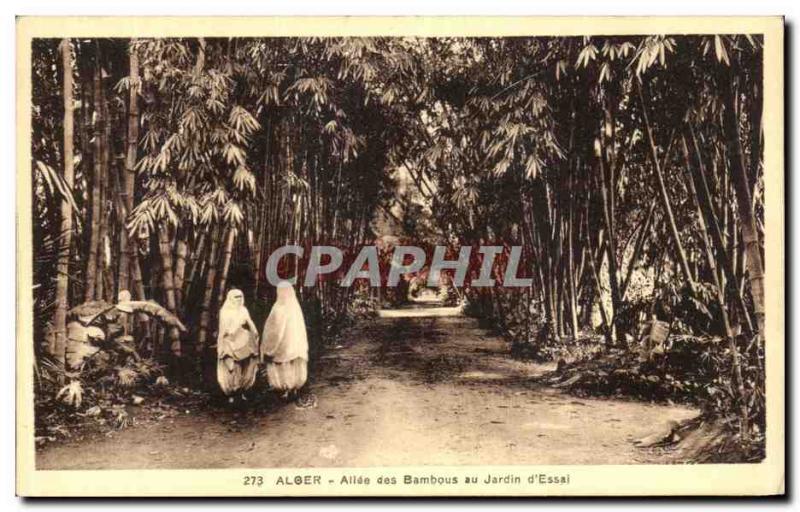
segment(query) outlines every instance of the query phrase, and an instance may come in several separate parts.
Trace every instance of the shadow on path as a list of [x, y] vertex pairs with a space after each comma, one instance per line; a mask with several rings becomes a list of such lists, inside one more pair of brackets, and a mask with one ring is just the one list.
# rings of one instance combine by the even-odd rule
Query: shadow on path
[[225, 468], [294, 467], [349, 467], [427, 465], [598, 464], [673, 463], [668, 453], [638, 450], [631, 443], [674, 421], [682, 421], [698, 414], [691, 408], [620, 400], [576, 398], [535, 382], [535, 377], [551, 370], [554, 366], [510, 359], [507, 342], [479, 328], [476, 320], [462, 316], [459, 310], [426, 303], [395, 310], [382, 310], [377, 318], [362, 321], [320, 359], [311, 389], [318, 397], [318, 406], [307, 410], [256, 399], [241, 412], [213, 406], [138, 425], [97, 439], [49, 446], [36, 455], [39, 469]]

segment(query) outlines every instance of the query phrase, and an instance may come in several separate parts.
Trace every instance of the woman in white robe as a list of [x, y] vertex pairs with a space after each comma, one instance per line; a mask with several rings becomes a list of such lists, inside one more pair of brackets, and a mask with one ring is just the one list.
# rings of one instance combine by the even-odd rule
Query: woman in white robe
[[217, 376], [220, 387], [227, 396], [250, 389], [255, 381], [259, 364], [258, 332], [244, 303], [243, 293], [237, 289], [231, 289], [219, 314], [219, 329], [217, 343]]
[[270, 312], [265, 324], [262, 337], [261, 352], [262, 360], [266, 361], [266, 372], [268, 381], [271, 387], [287, 396], [298, 391], [305, 383], [307, 379], [308, 349], [307, 333], [303, 313], [291, 282], [280, 282], [277, 288], [277, 299]]

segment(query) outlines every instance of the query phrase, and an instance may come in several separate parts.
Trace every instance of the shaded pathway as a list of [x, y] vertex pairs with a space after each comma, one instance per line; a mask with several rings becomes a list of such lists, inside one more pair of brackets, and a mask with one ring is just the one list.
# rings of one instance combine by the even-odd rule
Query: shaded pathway
[[409, 308], [382, 312], [380, 318], [360, 323], [338, 347], [328, 352], [319, 363], [317, 377], [311, 388], [318, 398], [318, 407], [300, 410], [291, 405], [275, 409], [253, 403], [249, 410], [238, 412], [216, 407], [193, 410], [155, 422], [148, 422], [96, 439], [48, 446], [38, 453], [37, 464], [40, 469], [299, 467], [496, 464], [617, 464], [669, 462], [663, 454], [638, 449], [630, 442], [663, 428], [671, 421], [679, 421], [697, 415], [691, 408], [619, 400], [576, 398], [531, 380], [553, 367], [510, 359], [506, 342], [478, 327], [476, 320], [461, 316], [457, 308], [442, 308], [428, 303]]

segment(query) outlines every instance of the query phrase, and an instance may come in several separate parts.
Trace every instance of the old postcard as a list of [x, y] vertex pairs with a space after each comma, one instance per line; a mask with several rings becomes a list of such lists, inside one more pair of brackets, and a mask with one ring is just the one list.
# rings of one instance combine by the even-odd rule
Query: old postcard
[[18, 249], [17, 262], [17, 493], [26, 496], [476, 496], [774, 495], [784, 493], [784, 293], [783, 18], [21, 18], [17, 22]]

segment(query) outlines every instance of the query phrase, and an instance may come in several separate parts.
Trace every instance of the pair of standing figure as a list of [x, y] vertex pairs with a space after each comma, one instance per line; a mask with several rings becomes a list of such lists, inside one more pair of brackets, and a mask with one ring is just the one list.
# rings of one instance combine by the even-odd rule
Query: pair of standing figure
[[266, 375], [270, 387], [286, 396], [297, 392], [307, 381], [308, 346], [307, 335], [303, 314], [292, 285], [286, 281], [277, 286], [277, 299], [265, 323], [260, 343], [258, 332], [244, 303], [243, 293], [237, 289], [231, 289], [219, 314], [219, 330], [217, 342], [217, 378], [222, 391], [228, 396], [246, 391], [254, 385], [260, 363], [266, 363]]

